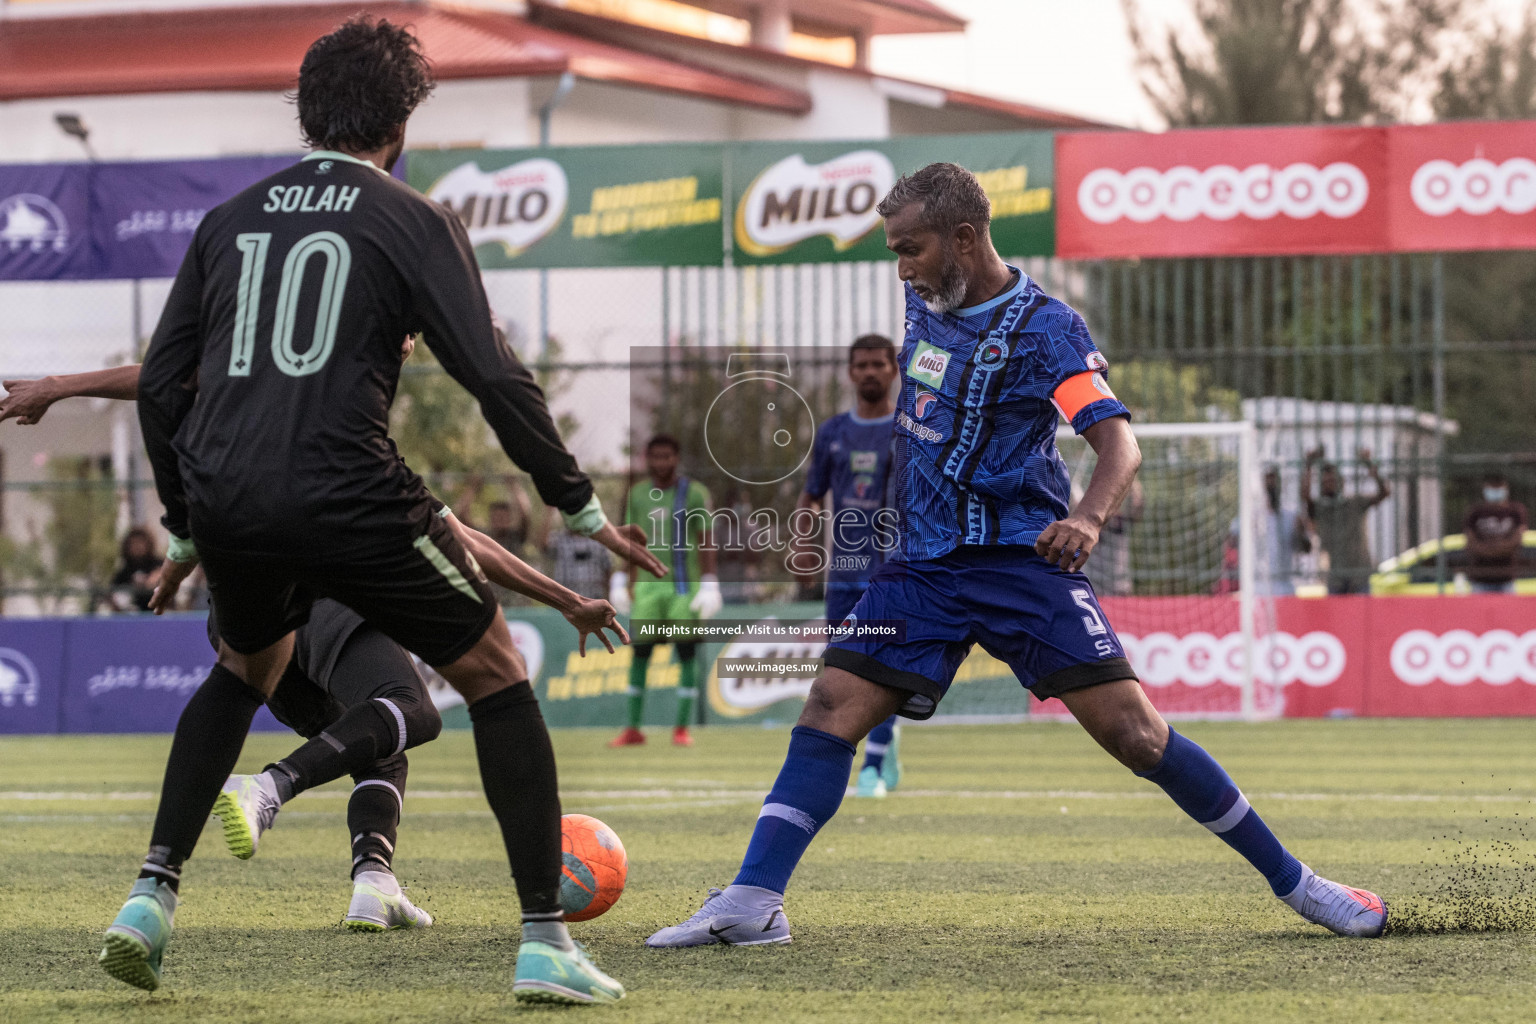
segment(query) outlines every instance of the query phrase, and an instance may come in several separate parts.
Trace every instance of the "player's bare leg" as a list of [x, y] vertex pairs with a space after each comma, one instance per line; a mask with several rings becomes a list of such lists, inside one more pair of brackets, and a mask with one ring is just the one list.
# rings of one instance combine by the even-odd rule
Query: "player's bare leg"
[[489, 803], [500, 825], [522, 909], [522, 935], [513, 990], [519, 1000], [573, 1003], [609, 1002], [624, 997], [624, 987], [600, 971], [572, 941], [563, 919], [559, 895], [562, 859], [559, 794], [553, 748], [523, 662], [512, 641], [504, 619], [497, 614], [475, 647], [457, 660], [436, 670], [467, 700], [482, 780]]
[[1163, 788], [1179, 807], [1242, 855], [1268, 880], [1274, 893], [1305, 919], [1348, 937], [1378, 937], [1385, 931], [1387, 908], [1378, 895], [1323, 879], [1292, 855], [1276, 838], [1217, 762], [1201, 747], [1172, 730], [1149, 701], [1138, 682], [1127, 679], [1064, 693], [1061, 698], [1090, 735], [1125, 767]]
[[223, 785], [235, 765], [255, 713], [274, 689], [292, 654], [293, 640], [291, 633], [262, 651], [245, 656], [224, 645], [216, 665], [180, 715], [168, 761], [148, 855], [127, 901], [106, 933], [99, 961], [107, 974], [136, 987], [154, 991], [160, 984], [162, 958], [173, 927], [182, 863], [190, 857]]
[[790, 927], [783, 908], [783, 896], [791, 874], [820, 827], [834, 816], [846, 791], [857, 743], [902, 706], [908, 695], [835, 667], [826, 667], [814, 683], [791, 739], [785, 763], [761, 810], [741, 868], [734, 882], [724, 890], [712, 889], [702, 908], [685, 922], [658, 931], [646, 940], [651, 948], [671, 948], [721, 943], [736, 945], [776, 945], [790, 942]]

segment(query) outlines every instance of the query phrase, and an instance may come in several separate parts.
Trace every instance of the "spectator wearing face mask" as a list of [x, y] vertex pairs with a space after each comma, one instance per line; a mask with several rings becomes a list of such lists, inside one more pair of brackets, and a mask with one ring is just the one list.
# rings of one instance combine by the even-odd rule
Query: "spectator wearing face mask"
[[1475, 593], [1513, 593], [1524, 531], [1527, 525], [1527, 510], [1523, 504], [1511, 500], [1507, 477], [1493, 471], [1485, 476], [1482, 488], [1482, 500], [1472, 505], [1467, 512], [1464, 525], [1468, 556], [1467, 576]]

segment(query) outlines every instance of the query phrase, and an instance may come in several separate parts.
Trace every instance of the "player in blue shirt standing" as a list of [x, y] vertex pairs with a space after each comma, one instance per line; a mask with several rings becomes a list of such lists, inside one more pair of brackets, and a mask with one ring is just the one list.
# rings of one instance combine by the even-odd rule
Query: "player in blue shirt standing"
[[[878, 570], [850, 616], [857, 623], [896, 623], [905, 633], [894, 640], [851, 638], [830, 643], [778, 777], [758, 817], [740, 872], [730, 888], [713, 891], [700, 912], [646, 940], [651, 947], [783, 944], [791, 940], [782, 897], [792, 873], [816, 832], [835, 814], [844, 793], [857, 741], [893, 712], [919, 720], [931, 715], [973, 643], [1006, 662], [1036, 697], [1058, 696], [1092, 737], [1127, 768], [1161, 787], [1179, 807], [1245, 857], [1300, 916], [1347, 937], [1381, 936], [1388, 912], [1378, 895], [1325, 880], [1286, 851], [1213, 757], [1169, 727], [1144, 694], [1080, 567], [1092, 553], [1101, 527], [1127, 494], [1141, 459], [1126, 410], [1105, 382], [1106, 366], [1078, 314], [999, 258], [989, 238], [990, 202], [973, 174], [954, 164], [933, 164], [899, 180], [878, 207], [907, 292], [906, 335], [900, 359], [903, 377], [896, 415], [894, 479], [900, 522], [899, 553]], [[1077, 510], [1068, 514], [1068, 474], [1054, 442], [1058, 411], [1095, 450], [1098, 462]]]
[[[898, 374], [895, 345], [884, 335], [870, 334], [857, 338], [850, 347], [848, 373], [856, 392], [856, 407], [830, 418], [818, 427], [805, 486], [797, 507], [820, 511], [825, 497], [831, 491], [831, 556], [826, 575], [825, 613], [828, 624], [842, 623], [862, 595], [872, 574], [887, 558], [894, 517], [887, 504], [894, 410], [891, 387]], [[865, 743], [865, 761], [858, 778], [857, 796], [880, 798], [900, 782], [899, 729], [895, 713], [871, 730]], [[886, 508], [884, 529], [876, 517]]]

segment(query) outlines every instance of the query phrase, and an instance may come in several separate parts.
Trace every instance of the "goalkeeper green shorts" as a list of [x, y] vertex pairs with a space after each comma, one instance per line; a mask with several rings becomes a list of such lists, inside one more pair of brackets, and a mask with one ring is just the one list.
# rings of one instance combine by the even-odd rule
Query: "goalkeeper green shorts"
[[633, 606], [630, 618], [634, 620], [695, 620], [699, 617], [690, 609], [689, 604], [698, 593], [699, 587], [697, 582], [690, 583], [686, 593], [677, 593], [675, 584], [670, 581], [661, 580], [657, 581], [640, 581], [635, 584]]

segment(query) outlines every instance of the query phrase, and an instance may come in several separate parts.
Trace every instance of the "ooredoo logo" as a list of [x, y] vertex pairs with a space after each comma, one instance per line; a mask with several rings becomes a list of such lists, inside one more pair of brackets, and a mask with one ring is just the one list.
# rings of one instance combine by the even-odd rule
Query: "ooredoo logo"
[[1410, 194], [1415, 206], [1428, 216], [1443, 217], [1458, 211], [1477, 216], [1485, 215], [1498, 210], [1514, 214], [1524, 214], [1536, 209], [1536, 162], [1525, 158], [1513, 158], [1497, 164], [1487, 159], [1477, 158], [1458, 165], [1442, 158], [1420, 165], [1411, 179]]
[[[1177, 683], [1198, 688], [1218, 683], [1234, 687], [1241, 686], [1246, 675], [1243, 634], [1233, 632], [1220, 637], [1208, 632], [1196, 632], [1180, 637], [1162, 631], [1140, 637], [1118, 634], [1128, 658], [1144, 685], [1163, 688]], [[1298, 637], [1282, 631], [1257, 637], [1254, 644], [1257, 678], [1269, 685], [1283, 686], [1298, 683], [1314, 687], [1329, 686], [1340, 678], [1348, 662], [1344, 645], [1335, 635], [1317, 630]]]
[[1361, 168], [1346, 162], [1335, 162], [1320, 168], [1300, 161], [1281, 168], [1259, 163], [1243, 169], [1221, 164], [1203, 170], [1183, 165], [1161, 171], [1145, 166], [1122, 172], [1107, 168], [1097, 169], [1084, 176], [1077, 193], [1078, 207], [1091, 222], [1109, 224], [1124, 218], [1141, 224], [1164, 218], [1181, 223], [1203, 217], [1222, 222], [1240, 216], [1263, 221], [1281, 214], [1300, 221], [1321, 214], [1338, 219], [1351, 217], [1361, 211], [1370, 195], [1370, 184]]
[[1536, 629], [1519, 635], [1503, 629], [1477, 634], [1461, 628], [1440, 634], [1424, 630], [1413, 630], [1403, 634], [1394, 642], [1390, 654], [1390, 666], [1399, 680], [1411, 686], [1422, 686], [1437, 682], [1458, 686], [1478, 681], [1492, 685], [1505, 685], [1518, 680], [1536, 686]]

